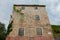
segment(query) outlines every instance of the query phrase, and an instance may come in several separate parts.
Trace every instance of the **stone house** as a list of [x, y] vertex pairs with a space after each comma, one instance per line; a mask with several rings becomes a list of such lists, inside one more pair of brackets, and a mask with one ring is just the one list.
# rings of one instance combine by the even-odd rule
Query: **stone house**
[[13, 7], [13, 12], [11, 16], [11, 20], [9, 21], [13, 21], [12, 28], [13, 29], [10, 33], [6, 39], [7, 40], [54, 40], [52, 31], [49, 20], [47, 15], [46, 8], [45, 9], [46, 5], [16, 5], [16, 3]]

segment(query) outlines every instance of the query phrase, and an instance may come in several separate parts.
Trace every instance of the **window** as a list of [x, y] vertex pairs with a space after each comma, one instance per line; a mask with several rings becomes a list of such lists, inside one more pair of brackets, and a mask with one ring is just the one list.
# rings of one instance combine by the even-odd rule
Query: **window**
[[40, 20], [40, 19], [39, 15], [35, 15], [35, 20]]
[[24, 28], [19, 28], [19, 33], [18, 34], [19, 36], [23, 36], [24, 34]]
[[37, 35], [42, 35], [42, 28], [37, 28]]

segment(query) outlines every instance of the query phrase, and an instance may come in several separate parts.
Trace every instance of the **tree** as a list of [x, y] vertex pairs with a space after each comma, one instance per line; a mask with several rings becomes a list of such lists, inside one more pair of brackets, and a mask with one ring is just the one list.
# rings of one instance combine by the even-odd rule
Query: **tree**
[[12, 30], [12, 25], [13, 21], [11, 21], [11, 24], [10, 22], [7, 28], [6, 36], [6, 38], [8, 34], [9, 36], [9, 34]]
[[6, 34], [5, 36], [6, 33], [5, 24], [4, 24], [0, 22], [0, 40], [5, 40]]
[[60, 25], [51, 25], [54, 37], [60, 36]]

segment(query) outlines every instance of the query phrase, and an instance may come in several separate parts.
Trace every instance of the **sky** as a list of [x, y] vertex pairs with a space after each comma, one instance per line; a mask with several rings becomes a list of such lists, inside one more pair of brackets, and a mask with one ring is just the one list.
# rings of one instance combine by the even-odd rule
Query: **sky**
[[35, 4], [42, 5], [46, 5], [46, 9], [50, 23], [50, 24], [59, 25], [60, 25], [60, 0], [28, 0], [30, 1], [26, 0], [0, 0], [0, 22], [4, 23], [5, 25], [6, 23], [5, 27], [6, 25], [6, 29], [9, 23], [11, 13], [12, 15], [13, 5], [16, 4], [30, 4], [28, 5]]

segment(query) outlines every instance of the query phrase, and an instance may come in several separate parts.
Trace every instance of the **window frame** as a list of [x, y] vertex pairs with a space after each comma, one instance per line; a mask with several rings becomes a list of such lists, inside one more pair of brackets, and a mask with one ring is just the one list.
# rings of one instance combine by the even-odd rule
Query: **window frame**
[[[19, 36], [24, 36], [24, 28], [19, 28], [18, 34]], [[23, 31], [22, 33], [20, 33], [21, 32], [21, 30]], [[23, 29], [23, 30], [22, 30]], [[22, 33], [23, 33], [23, 34]]]
[[39, 15], [35, 15], [35, 20], [40, 20], [40, 16]]
[[[43, 28], [42, 27], [37, 27], [36, 30], [36, 35], [40, 36], [44, 35], [43, 34]], [[37, 34], [37, 29], [40, 28], [42, 31], [41, 30], [42, 34], [40, 35], [41, 34]]]

